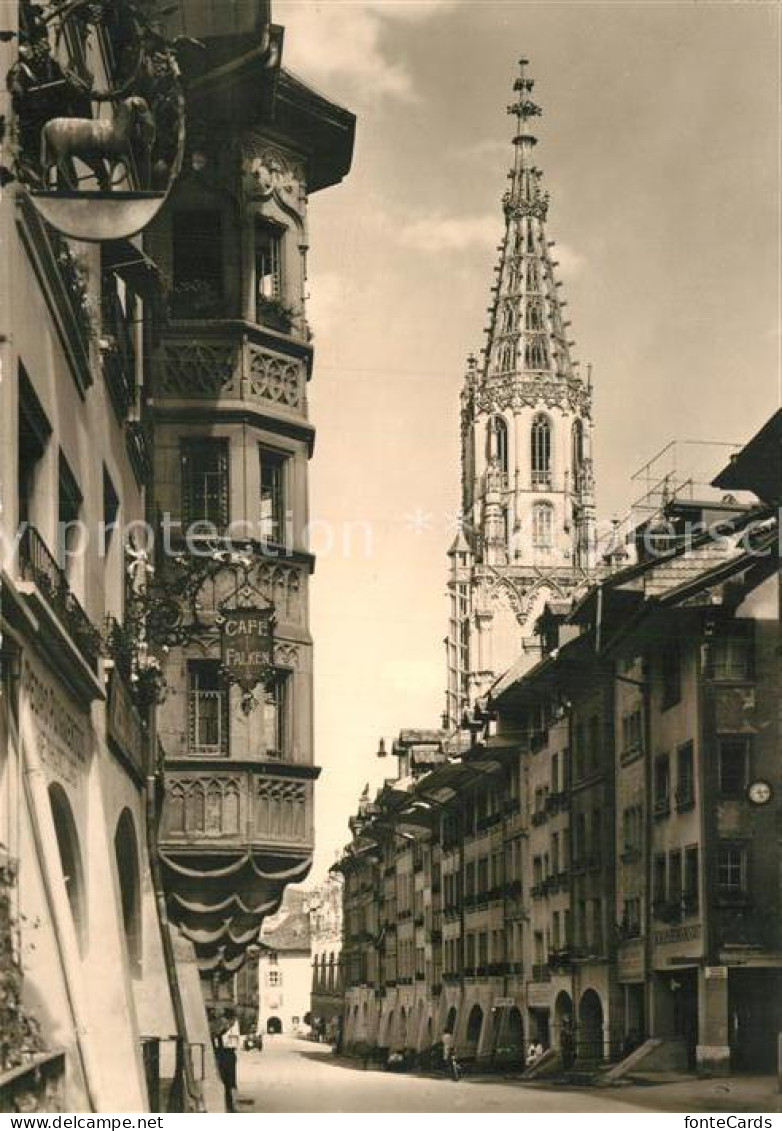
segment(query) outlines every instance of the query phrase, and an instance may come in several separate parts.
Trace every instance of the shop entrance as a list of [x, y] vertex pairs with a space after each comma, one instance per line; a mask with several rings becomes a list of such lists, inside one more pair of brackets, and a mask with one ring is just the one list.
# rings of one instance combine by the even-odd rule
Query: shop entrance
[[643, 983], [624, 984], [624, 1028], [622, 1042], [622, 1057], [627, 1056], [642, 1044], [647, 1035], [645, 997], [645, 988]]
[[698, 1040], [698, 997], [697, 970], [693, 969], [678, 970], [671, 978], [670, 986], [673, 997], [673, 1033], [683, 1041], [686, 1053], [687, 1067], [691, 1070], [696, 1069], [696, 1051]]
[[777, 1044], [776, 1035], [782, 1028], [782, 971], [767, 969], [730, 969], [728, 985], [729, 1040], [732, 1070], [739, 1072], [771, 1073], [776, 1071]]

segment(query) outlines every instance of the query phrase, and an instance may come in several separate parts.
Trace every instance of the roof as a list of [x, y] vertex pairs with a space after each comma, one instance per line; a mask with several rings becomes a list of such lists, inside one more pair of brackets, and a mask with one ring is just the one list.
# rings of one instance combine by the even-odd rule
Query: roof
[[715, 487], [731, 490], [750, 490], [765, 502], [778, 502], [782, 494], [782, 408], [774, 414], [731, 460], [712, 482]]
[[310, 952], [310, 926], [308, 914], [302, 911], [296, 911], [286, 916], [276, 927], [269, 931], [262, 931], [260, 938], [261, 945], [266, 949], [281, 952], [287, 951]]

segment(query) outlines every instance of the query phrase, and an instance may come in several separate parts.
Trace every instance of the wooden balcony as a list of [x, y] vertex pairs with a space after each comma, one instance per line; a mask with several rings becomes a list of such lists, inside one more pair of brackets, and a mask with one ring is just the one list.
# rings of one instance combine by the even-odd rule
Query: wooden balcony
[[286, 334], [240, 320], [172, 323], [161, 337], [153, 362], [154, 396], [157, 409], [189, 408], [208, 403], [210, 407], [249, 410], [306, 427], [307, 413], [306, 387], [313, 353], [308, 344]]

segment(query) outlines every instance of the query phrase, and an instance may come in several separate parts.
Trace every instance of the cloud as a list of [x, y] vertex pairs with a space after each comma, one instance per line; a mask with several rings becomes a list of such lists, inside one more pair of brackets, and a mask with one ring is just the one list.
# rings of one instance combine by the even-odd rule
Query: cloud
[[568, 245], [558, 242], [552, 250], [552, 255], [559, 265], [558, 270], [563, 278], [572, 279], [580, 275], [587, 263], [586, 257]]
[[514, 154], [510, 136], [504, 139], [485, 137], [471, 144], [459, 147], [454, 153], [459, 160], [488, 162], [495, 164], [505, 162], [509, 168], [513, 166]]
[[311, 83], [327, 85], [337, 91], [339, 96], [361, 104], [370, 98], [386, 97], [407, 102], [416, 101], [416, 94], [412, 77], [403, 62], [389, 57], [385, 34], [389, 24], [420, 23], [453, 6], [456, 0], [276, 0], [273, 9], [274, 20], [285, 27], [284, 63]]
[[498, 213], [490, 213], [483, 215], [459, 217], [433, 213], [401, 226], [397, 230], [397, 238], [403, 246], [428, 253], [458, 251], [479, 247], [490, 247], [496, 244], [501, 234], [501, 219]]

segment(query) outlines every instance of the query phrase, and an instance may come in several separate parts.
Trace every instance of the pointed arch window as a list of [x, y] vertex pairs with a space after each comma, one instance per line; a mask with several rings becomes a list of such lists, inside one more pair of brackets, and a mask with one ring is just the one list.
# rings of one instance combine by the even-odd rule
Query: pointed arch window
[[532, 537], [534, 549], [548, 550], [553, 547], [553, 508], [549, 503], [539, 502], [533, 507], [532, 526]]
[[502, 471], [507, 474], [508, 468], [508, 428], [505, 419], [500, 416], [492, 416], [489, 421], [487, 427], [487, 462], [494, 460], [498, 462]]
[[536, 370], [548, 369], [548, 354], [545, 337], [542, 335], [538, 335], [526, 343], [525, 352], [525, 364], [526, 368]]
[[583, 425], [582, 421], [577, 419], [573, 423], [571, 432], [572, 466], [573, 481], [576, 490], [580, 490], [582, 485], [584, 453], [584, 440]]
[[538, 266], [534, 258], [527, 261], [527, 287], [528, 291], [537, 292], [540, 290], [540, 282]]
[[534, 419], [531, 432], [531, 463], [532, 487], [551, 487], [551, 459], [552, 445], [551, 426], [549, 418], [542, 414], [538, 414]]
[[526, 328], [530, 330], [540, 330], [544, 329], [542, 304], [538, 301], [531, 301], [527, 303], [526, 316]]
[[516, 327], [516, 321], [517, 309], [514, 303], [508, 302], [503, 306], [502, 329], [502, 333], [511, 333], [515, 331]]
[[499, 364], [498, 368], [500, 372], [508, 372], [512, 370], [514, 366], [514, 345], [510, 342], [506, 342], [501, 347], [499, 353]]

